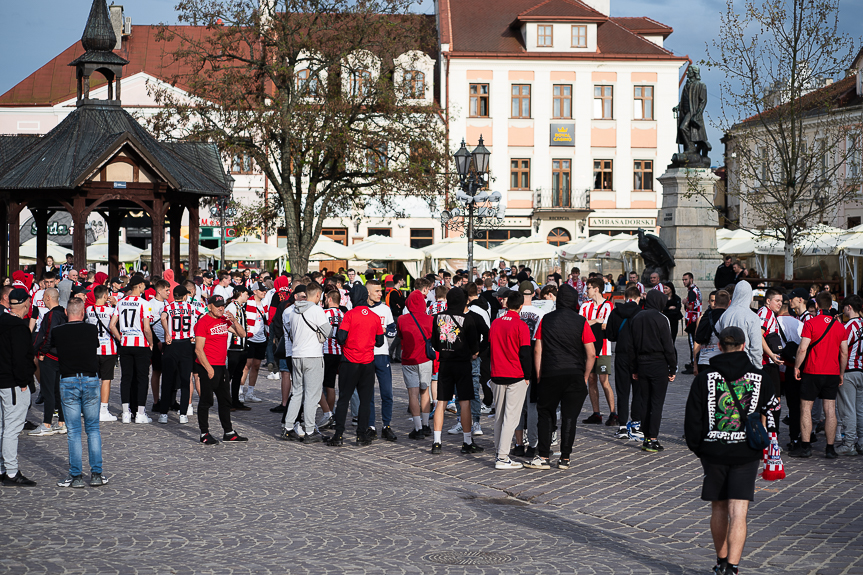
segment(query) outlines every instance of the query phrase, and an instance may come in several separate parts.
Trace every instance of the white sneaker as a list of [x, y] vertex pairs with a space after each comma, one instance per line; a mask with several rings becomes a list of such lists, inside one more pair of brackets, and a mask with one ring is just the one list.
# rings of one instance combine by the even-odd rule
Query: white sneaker
[[461, 422], [460, 422], [446, 432], [449, 434], [455, 435], [463, 433], [463, 430]]
[[278, 380], [281, 378], [280, 377], [279, 373], [272, 373], [268, 375], [266, 379], [271, 380]]
[[552, 438], [551, 445], [558, 445], [559, 443], [559, 435], [557, 431], [555, 430], [552, 435]]
[[537, 455], [529, 462], [524, 466], [533, 469], [541, 469], [543, 470], [550, 469], [550, 464], [548, 458], [543, 458]]
[[479, 422], [474, 422], [471, 429], [472, 436], [480, 436], [484, 435], [484, 434], [481, 427], [481, 423]]
[[262, 400], [255, 395], [255, 391], [254, 388], [250, 388], [247, 394], [245, 394], [245, 402], [256, 403], [258, 403], [262, 401]]
[[187, 417], [194, 415], [194, 412], [192, 404], [189, 404], [188, 408], [186, 413]]
[[187, 415], [180, 415], [179, 418], [179, 423], [182, 424], [187, 424], [189, 420]]
[[495, 469], [502, 470], [511, 470], [524, 468], [522, 463], [513, 461], [509, 459], [504, 460], [497, 458], [495, 462]]
[[106, 410], [104, 411], [100, 411], [100, 422], [112, 422], [117, 421], [118, 418]]
[[122, 423], [125, 424], [130, 424], [132, 415], [130, 411], [124, 411], [122, 414]]
[[241, 403], [245, 403], [245, 394], [242, 392], [241, 391], [238, 395], [238, 401]]
[[168, 422], [168, 418], [167, 414], [160, 414], [158, 418], [158, 423], [163, 424], [167, 424]]
[[151, 418], [144, 413], [138, 413], [136, 414], [135, 419], [135, 423], [138, 424], [147, 424], [151, 422]]
[[482, 415], [486, 415], [490, 413], [492, 408], [489, 406], [484, 405], [486, 404], [482, 404], [481, 407], [480, 411]]

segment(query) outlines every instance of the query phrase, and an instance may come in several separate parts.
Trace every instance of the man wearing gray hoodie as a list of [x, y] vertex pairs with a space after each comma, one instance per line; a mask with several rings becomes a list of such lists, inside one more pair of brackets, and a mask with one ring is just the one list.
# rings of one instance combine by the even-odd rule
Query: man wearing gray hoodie
[[753, 299], [751, 286], [746, 280], [736, 284], [731, 302], [716, 324], [716, 330], [719, 334], [724, 328], [733, 326], [742, 329], [746, 338], [746, 344], [744, 349], [753, 365], [757, 366], [761, 364], [762, 354], [762, 342], [761, 321], [757, 314], [752, 310], [751, 305]]
[[[323, 342], [331, 334], [331, 325], [323, 310], [319, 305], [323, 290], [319, 284], [312, 282], [306, 288], [307, 299], [303, 301], [296, 301], [295, 305], [284, 312], [291, 317], [284, 319], [284, 326], [291, 326], [288, 335], [292, 345], [293, 378], [291, 391], [292, 397], [288, 405], [284, 426], [289, 430], [287, 434], [287, 439], [309, 443], [322, 441], [322, 437], [315, 427], [315, 418], [318, 405], [322, 395], [324, 377]], [[304, 414], [304, 435], [293, 429], [302, 403]]]

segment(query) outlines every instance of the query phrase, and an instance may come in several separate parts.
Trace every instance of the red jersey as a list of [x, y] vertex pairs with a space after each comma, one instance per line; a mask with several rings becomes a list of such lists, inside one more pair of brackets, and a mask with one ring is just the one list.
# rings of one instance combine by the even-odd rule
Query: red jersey
[[333, 355], [342, 355], [342, 348], [338, 343], [335, 336], [344, 318], [344, 313], [338, 308], [325, 308], [324, 312], [331, 326], [331, 336], [326, 339], [323, 344], [323, 353]]
[[[605, 301], [598, 305], [594, 300], [589, 300], [580, 306], [579, 314], [588, 320], [600, 319], [602, 324], [605, 324], [612, 309], [610, 302]], [[610, 347], [610, 343], [608, 339], [604, 339], [599, 355], [604, 356], [611, 354]], [[592, 331], [592, 326], [590, 326]]]
[[[233, 323], [223, 316], [218, 318], [214, 317], [208, 313], [200, 318], [194, 326], [194, 333], [196, 337], [205, 337], [204, 352], [207, 360], [211, 366], [225, 366], [226, 362], [229, 333], [229, 329]], [[196, 357], [196, 363], [200, 364], [200, 362]]]
[[105, 305], [96, 305], [87, 307], [86, 312], [86, 322], [96, 326], [98, 331], [99, 347], [97, 350], [97, 355], [104, 356], [117, 355], [117, 349], [116, 341], [109, 329], [114, 310], [111, 306]]
[[[757, 314], [761, 322], [761, 327], [762, 335], [766, 337], [767, 335], [779, 332], [778, 322], [774, 313], [770, 309], [763, 305], [758, 311]], [[762, 365], [773, 363], [766, 354], [762, 354]]]
[[148, 302], [142, 297], [129, 296], [119, 301], [113, 313], [113, 315], [118, 317], [118, 329], [121, 335], [121, 341], [119, 345], [129, 347], [150, 347], [150, 343], [145, 336], [144, 331], [144, 320], [148, 321], [149, 309]]
[[822, 313], [805, 322], [801, 336], [810, 340], [808, 356], [802, 371], [807, 374], [830, 375], [839, 375], [840, 371], [839, 355], [841, 343], [845, 340], [846, 332], [842, 323], [837, 319], [830, 331], [816, 346], [812, 346], [826, 331], [831, 322], [835, 318]]
[[702, 294], [699, 288], [694, 284], [692, 284], [689, 289], [687, 298], [685, 315], [686, 325], [689, 325], [697, 322], [702, 310]]
[[175, 301], [166, 305], [160, 314], [167, 317], [168, 333], [172, 341], [183, 340], [187, 340], [193, 338], [195, 325], [202, 314], [198, 308], [187, 302]]
[[530, 346], [531, 338], [530, 329], [517, 312], [508, 309], [505, 314], [492, 322], [489, 334], [491, 369], [491, 378], [514, 378], [523, 379], [524, 375], [519, 356], [520, 349], [524, 346]]
[[353, 309], [346, 313], [339, 328], [348, 332], [348, 337], [343, 347], [343, 352], [345, 360], [352, 363], [364, 364], [373, 363], [374, 357], [375, 339], [377, 335], [383, 335], [384, 331], [381, 322], [380, 316], [366, 306], [361, 306]]
[[863, 319], [859, 318], [851, 319], [845, 326], [846, 338], [849, 350], [847, 366], [847, 371], [859, 371], [863, 370]]

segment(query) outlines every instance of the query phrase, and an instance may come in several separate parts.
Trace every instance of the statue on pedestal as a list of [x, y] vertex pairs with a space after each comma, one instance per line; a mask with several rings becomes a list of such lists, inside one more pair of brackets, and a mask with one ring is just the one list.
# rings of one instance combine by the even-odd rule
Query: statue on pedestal
[[683, 146], [683, 151], [673, 155], [669, 168], [709, 168], [711, 163], [708, 153], [712, 148], [707, 138], [707, 133], [703, 115], [707, 102], [707, 87], [700, 79], [700, 70], [698, 66], [690, 65], [687, 71], [687, 80], [683, 88], [679, 105], [673, 108], [678, 121], [677, 138], [677, 143]]
[[655, 235], [647, 233], [639, 227], [638, 232], [638, 247], [645, 265], [642, 277], [642, 281], [645, 285], [649, 285], [649, 277], [654, 272], [658, 273], [662, 281], [668, 281], [671, 277], [671, 271], [675, 266], [675, 261], [664, 241]]

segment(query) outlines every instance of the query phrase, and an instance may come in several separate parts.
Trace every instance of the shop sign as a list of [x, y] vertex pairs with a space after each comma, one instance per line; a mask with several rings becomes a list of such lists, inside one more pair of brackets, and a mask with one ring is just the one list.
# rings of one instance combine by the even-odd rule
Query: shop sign
[[565, 147], [574, 147], [574, 124], [570, 123], [552, 123], [550, 126], [550, 146]]
[[[221, 227], [221, 218], [204, 218], [203, 216], [200, 220], [200, 227]], [[232, 226], [235, 224], [231, 218], [225, 217], [225, 226]]]
[[624, 229], [653, 228], [656, 226], [656, 218], [629, 218], [623, 217], [619, 218], [609, 217], [589, 217], [588, 224], [591, 228], [608, 229]]
[[[66, 236], [72, 234], [73, 230], [72, 226], [56, 222], [58, 221], [48, 222], [47, 229], [47, 234], [50, 236]], [[33, 236], [37, 235], [38, 228], [34, 221], [31, 225], [30, 231]]]

